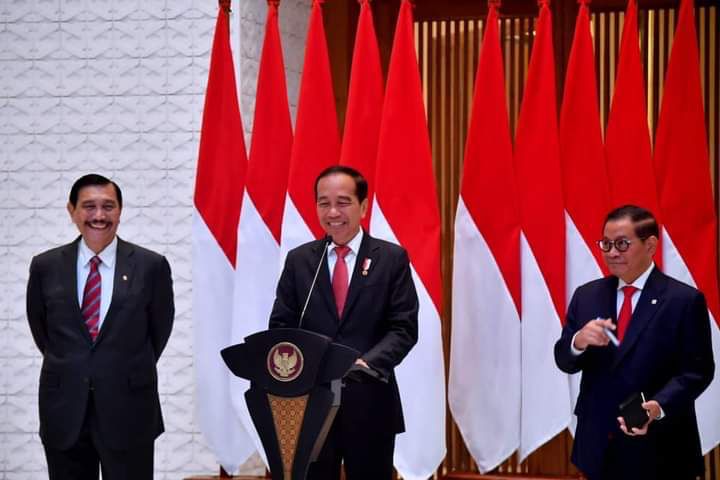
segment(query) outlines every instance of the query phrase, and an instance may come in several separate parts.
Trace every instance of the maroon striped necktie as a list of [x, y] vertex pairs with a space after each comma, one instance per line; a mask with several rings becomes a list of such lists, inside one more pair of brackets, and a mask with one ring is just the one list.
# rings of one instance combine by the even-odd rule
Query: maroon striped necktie
[[98, 270], [101, 259], [97, 256], [93, 256], [90, 261], [90, 271], [88, 275], [84, 289], [81, 313], [92, 340], [95, 341], [98, 334], [99, 328], [100, 305], [101, 299], [101, 277]]

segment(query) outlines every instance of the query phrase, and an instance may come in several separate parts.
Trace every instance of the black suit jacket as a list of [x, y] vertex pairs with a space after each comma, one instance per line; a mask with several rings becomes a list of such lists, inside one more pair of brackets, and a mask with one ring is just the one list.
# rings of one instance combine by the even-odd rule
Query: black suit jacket
[[[572, 456], [573, 462], [592, 479], [602, 471], [605, 454], [610, 438], [621, 438], [625, 446], [619, 454], [627, 456], [627, 466], [636, 466], [652, 478], [687, 478], [689, 474], [702, 472], [703, 466], [694, 402], [713, 379], [714, 369], [709, 320], [705, 299], [700, 291], [667, 276], [654, 267], [639, 298], [623, 341], [619, 347], [590, 347], [579, 356], [572, 355], [570, 347], [573, 335], [587, 322], [598, 317], [616, 319], [616, 308], [618, 279], [610, 276], [578, 287], [572, 298], [560, 340], [555, 345], [556, 364], [564, 371], [570, 373], [582, 371], [581, 387], [575, 411], [578, 421]], [[623, 437], [617, 425], [618, 405], [629, 396], [642, 391], [646, 398], [658, 401], [666, 416], [650, 425], [647, 436]]]
[[[393, 370], [400, 363], [417, 341], [418, 331], [418, 301], [406, 251], [400, 246], [371, 237], [364, 233], [351, 279], [342, 319], [338, 316], [331, 285], [327, 259], [323, 258], [316, 286], [311, 296], [301, 327], [322, 334], [360, 351], [362, 358], [389, 382], [383, 383], [371, 379], [361, 385], [354, 385], [343, 392], [343, 415], [353, 417], [359, 424], [374, 425], [381, 431], [396, 433], [405, 431], [399, 394]], [[304, 244], [288, 253], [284, 269], [278, 284], [276, 298], [270, 318], [270, 328], [283, 327], [296, 327], [318, 264], [321, 260], [327, 241], [319, 240]], [[361, 273], [367, 258], [371, 262], [366, 274]]]
[[66, 449], [75, 443], [83, 423], [89, 399], [93, 400], [97, 416], [99, 433], [109, 448], [126, 449], [131, 445], [154, 440], [164, 430], [158, 394], [156, 363], [168, 340], [174, 316], [172, 281], [168, 262], [162, 255], [118, 239], [112, 300], [95, 343], [91, 338], [81, 315], [77, 292], [77, 276], [78, 238], [74, 242], [45, 252], [32, 259], [27, 291], [27, 316], [34, 340], [43, 357], [39, 388], [40, 434], [44, 444], [55, 449]]

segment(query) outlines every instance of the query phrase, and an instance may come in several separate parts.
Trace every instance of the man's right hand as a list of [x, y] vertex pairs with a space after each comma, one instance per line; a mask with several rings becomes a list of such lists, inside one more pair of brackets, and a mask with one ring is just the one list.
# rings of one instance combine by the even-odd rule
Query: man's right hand
[[605, 328], [615, 331], [616, 327], [611, 318], [603, 319], [597, 318], [586, 323], [580, 331], [575, 335], [574, 340], [573, 347], [578, 350], [583, 351], [589, 346], [607, 346], [610, 341], [609, 337], [605, 333]]

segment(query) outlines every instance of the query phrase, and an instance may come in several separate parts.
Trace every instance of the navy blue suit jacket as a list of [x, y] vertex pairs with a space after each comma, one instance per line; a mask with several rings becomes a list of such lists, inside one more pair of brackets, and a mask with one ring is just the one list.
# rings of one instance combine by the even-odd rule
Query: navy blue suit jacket
[[[367, 430], [366, 440], [376, 434], [398, 433], [405, 430], [399, 393], [393, 370], [400, 363], [417, 341], [418, 331], [418, 301], [406, 251], [397, 245], [371, 237], [364, 233], [350, 283], [342, 318], [339, 318], [332, 290], [327, 259], [323, 258], [316, 286], [311, 296], [303, 321], [302, 328], [328, 336], [335, 341], [358, 350], [365, 361], [387, 379], [388, 383], [374, 381], [350, 385], [343, 392], [342, 407], [338, 415]], [[326, 244], [326, 240], [316, 240], [289, 251], [277, 289], [276, 297], [269, 323], [270, 328], [296, 327], [316, 270]], [[361, 273], [367, 258], [370, 262], [366, 274]]]
[[143, 443], [150, 444], [164, 429], [158, 393], [156, 364], [170, 336], [174, 315], [172, 280], [168, 262], [163, 256], [118, 238], [112, 300], [95, 342], [91, 338], [81, 314], [77, 291], [78, 238], [74, 242], [47, 251], [33, 258], [27, 288], [27, 316], [34, 340], [43, 357], [39, 386], [40, 435], [44, 444], [55, 449], [67, 449], [76, 442], [85, 418], [89, 400], [94, 401], [99, 432], [108, 447], [121, 450]]
[[609, 439], [624, 435], [617, 426], [618, 405], [632, 394], [643, 392], [647, 400], [653, 399], [659, 402], [665, 414], [665, 418], [651, 423], [647, 436], [627, 437], [629, 448], [623, 450], [629, 465], [634, 465], [649, 473], [655, 472], [663, 478], [676, 478], [702, 472], [703, 466], [694, 402], [713, 379], [714, 369], [709, 320], [704, 296], [697, 290], [666, 275], [654, 267], [638, 300], [621, 346], [590, 347], [579, 356], [573, 356], [570, 347], [573, 335], [589, 321], [598, 317], [616, 319], [616, 306], [618, 279], [612, 276], [590, 282], [578, 288], [572, 298], [561, 337], [555, 346], [555, 360], [560, 369], [568, 373], [582, 372], [581, 387], [575, 411], [578, 421], [572, 455], [573, 462], [592, 479], [600, 476]]

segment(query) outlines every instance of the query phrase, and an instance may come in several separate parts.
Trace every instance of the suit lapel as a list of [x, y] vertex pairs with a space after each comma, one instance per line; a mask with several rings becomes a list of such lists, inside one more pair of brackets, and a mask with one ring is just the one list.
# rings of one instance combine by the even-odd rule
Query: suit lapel
[[73, 305], [73, 316], [79, 319], [82, 330], [90, 343], [91, 341], [90, 336], [81, 314], [77, 288], [78, 281], [77, 276], [77, 269], [79, 242], [81, 237], [78, 237], [75, 241], [62, 247], [62, 278], [68, 279], [63, 286], [65, 290], [65, 294], [70, 300], [70, 304]]
[[95, 342], [97, 345], [106, 335], [106, 331], [111, 327], [118, 312], [125, 301], [128, 291], [133, 280], [133, 274], [135, 265], [134, 252], [132, 245], [125, 242], [118, 237], [118, 241], [113, 286], [113, 291], [110, 305]]
[[[357, 256], [351, 278], [347, 297], [343, 313], [343, 322], [347, 319], [365, 286], [368, 280], [369, 273], [377, 263], [375, 256], [376, 256], [378, 247], [370, 236], [364, 232], [363, 237]], [[363, 268], [367, 258], [370, 260], [367, 272], [363, 275]]]
[[633, 347], [649, 324], [663, 302], [662, 294], [666, 285], [666, 280], [657, 268], [653, 268], [642, 291], [634, 310], [624, 339], [619, 348], [615, 363], [616, 366], [627, 354]]

